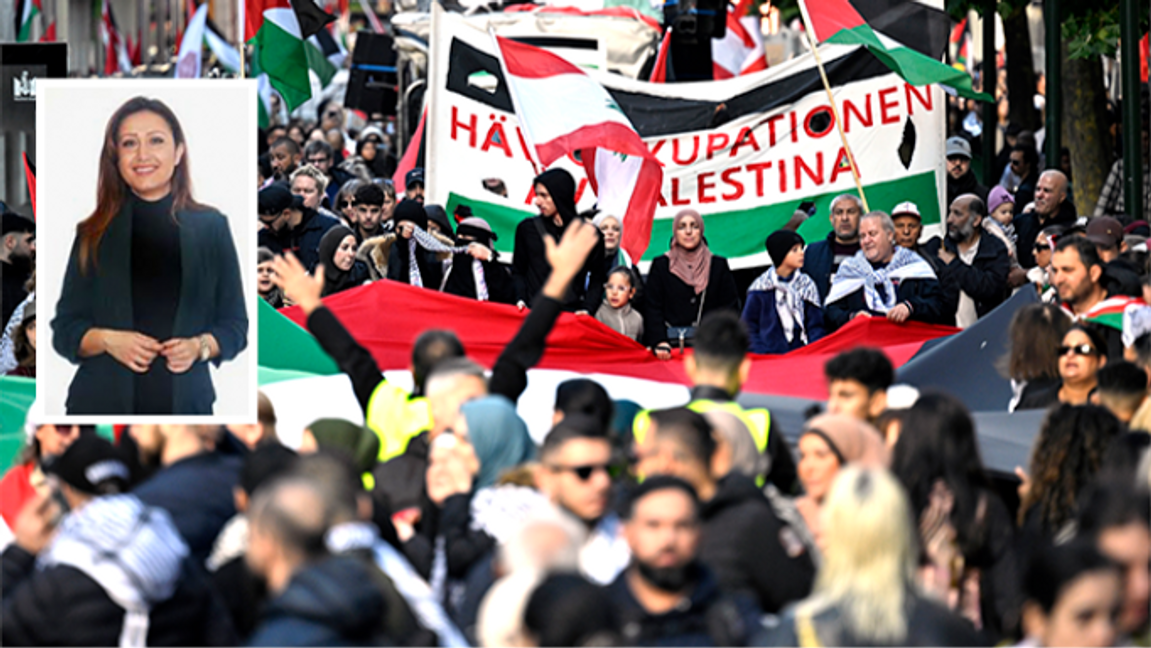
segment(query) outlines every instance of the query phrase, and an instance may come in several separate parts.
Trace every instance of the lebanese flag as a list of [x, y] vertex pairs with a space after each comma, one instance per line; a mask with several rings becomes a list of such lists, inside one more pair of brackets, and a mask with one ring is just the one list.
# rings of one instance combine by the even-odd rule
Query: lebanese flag
[[[624, 219], [624, 237], [621, 244], [632, 259], [640, 259], [648, 246], [652, 221], [663, 176], [662, 168], [611, 95], [596, 81], [575, 65], [545, 50], [496, 36], [496, 42], [519, 123], [529, 145], [528, 149], [540, 166], [546, 167], [568, 153], [582, 150], [584, 155], [597, 160], [607, 152], [618, 154], [620, 167], [603, 166], [616, 171], [604, 174], [593, 171], [588, 175], [596, 192], [629, 197], [616, 203], [627, 211], [614, 212]], [[639, 167], [626, 173], [622, 172], [627, 163]]]
[[622, 233], [621, 246], [633, 260], [638, 261], [646, 250], [650, 241], [653, 215], [657, 205], [663, 174], [661, 165], [652, 158], [625, 155], [601, 148], [591, 148], [581, 150], [581, 158], [590, 184], [597, 198], [597, 207], [601, 213], [615, 215], [621, 219]]
[[725, 38], [712, 40], [713, 68], [713, 78], [719, 80], [752, 73], [767, 69], [767, 65], [762, 35], [757, 17], [746, 15], [749, 2], [742, 0], [736, 8], [729, 6], [727, 12]]
[[100, 28], [101, 37], [105, 50], [105, 75], [110, 75], [116, 72], [129, 72], [132, 66], [127, 47], [126, 41], [119, 31], [115, 20], [109, 0], [102, 0], [102, 18]]

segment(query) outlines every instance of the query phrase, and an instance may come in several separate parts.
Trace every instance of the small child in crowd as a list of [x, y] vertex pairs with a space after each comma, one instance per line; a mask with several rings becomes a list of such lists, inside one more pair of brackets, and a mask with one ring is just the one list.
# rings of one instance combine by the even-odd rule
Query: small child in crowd
[[753, 353], [768, 354], [783, 354], [820, 339], [825, 334], [820, 300], [814, 281], [800, 270], [804, 262], [804, 241], [798, 233], [790, 230], [780, 230], [768, 236], [765, 245], [773, 264], [750, 287], [742, 318], [747, 325], [750, 336], [750, 349]]
[[635, 280], [630, 268], [621, 265], [614, 268], [609, 272], [605, 286], [605, 300], [596, 312], [596, 319], [619, 333], [638, 341], [643, 337], [644, 325], [642, 316], [631, 307], [631, 301], [636, 295]]

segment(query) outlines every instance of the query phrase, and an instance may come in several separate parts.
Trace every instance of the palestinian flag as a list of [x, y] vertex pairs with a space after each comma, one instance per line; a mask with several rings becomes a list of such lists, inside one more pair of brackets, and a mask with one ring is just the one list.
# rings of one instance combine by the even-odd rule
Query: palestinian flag
[[735, 7], [729, 5], [727, 9], [725, 38], [712, 40], [713, 76], [716, 81], [761, 71], [767, 68], [766, 56], [758, 16], [748, 15], [748, 10], [751, 5], [750, 0], [742, 0]]
[[288, 110], [291, 111], [318, 93], [333, 77], [335, 69], [320, 50], [306, 42], [336, 18], [322, 11], [312, 0], [246, 0], [245, 13], [245, 41], [253, 45], [252, 68], [253, 76], [267, 75], [269, 84], [280, 94]]
[[668, 26], [661, 41], [657, 54], [656, 59], [649, 77], [649, 82], [654, 83], [667, 83], [668, 79], [668, 71], [670, 68], [670, 47], [672, 35], [672, 27]]
[[529, 145], [528, 149], [541, 166], [546, 167], [568, 153], [580, 151], [590, 182], [598, 196], [613, 196], [610, 212], [622, 218], [624, 234], [621, 245], [632, 259], [640, 259], [647, 248], [663, 175], [662, 168], [615, 100], [604, 87], [575, 65], [546, 50], [496, 36], [496, 40], [516, 114]]
[[414, 168], [425, 166], [426, 146], [424, 136], [427, 117], [427, 109], [425, 109], [416, 130], [408, 143], [405, 151], [398, 163], [392, 178], [397, 194], [406, 192], [406, 174]]
[[818, 43], [864, 46], [873, 55], [909, 83], [915, 86], [938, 84], [953, 88], [959, 95], [983, 101], [993, 101], [992, 97], [984, 93], [977, 93], [972, 88], [972, 79], [967, 73], [955, 69], [916, 51], [874, 30], [863, 19], [848, 0], [799, 0], [800, 7], [813, 39]]
[[42, 15], [40, 0], [17, 0], [15, 16], [16, 36], [17, 42], [28, 42], [32, 40], [33, 25], [36, 18]]
[[1125, 296], [1113, 296], [1100, 302], [1086, 312], [1077, 316], [1066, 303], [1062, 305], [1064, 312], [1075, 321], [1085, 321], [1123, 331], [1123, 320], [1124, 312], [1129, 308], [1141, 307], [1146, 305], [1141, 299]]

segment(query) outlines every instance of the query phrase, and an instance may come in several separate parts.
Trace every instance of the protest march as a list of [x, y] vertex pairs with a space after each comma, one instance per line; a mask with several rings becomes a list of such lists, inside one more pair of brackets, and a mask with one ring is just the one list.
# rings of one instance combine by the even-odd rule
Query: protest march
[[0, 280], [0, 548], [4, 645], [149, 646], [1151, 646], [1151, 98], [1148, 91], [1148, 8], [1130, 0], [1102, 9], [1082, 3], [933, 0], [104, 0], [0, 0]]

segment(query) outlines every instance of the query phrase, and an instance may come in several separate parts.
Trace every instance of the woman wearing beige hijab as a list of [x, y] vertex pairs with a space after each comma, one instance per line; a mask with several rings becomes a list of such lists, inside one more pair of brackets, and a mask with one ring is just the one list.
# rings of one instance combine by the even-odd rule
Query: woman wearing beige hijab
[[837, 475], [846, 465], [854, 464], [887, 468], [890, 464], [889, 451], [880, 433], [870, 424], [845, 415], [825, 414], [813, 418], [807, 422], [798, 442], [798, 477], [805, 494], [792, 499], [781, 497], [776, 492], [766, 494], [780, 516], [798, 533], [818, 567], [821, 560], [821, 531], [820, 516], [825, 497]]
[[711, 253], [704, 236], [704, 224], [702, 216], [694, 210], [686, 209], [677, 214], [673, 222], [673, 235], [668, 253], [652, 260], [646, 287], [645, 342], [662, 359], [669, 359], [672, 348], [679, 348], [681, 337], [687, 345], [702, 318], [709, 313], [725, 309], [741, 312], [740, 296], [726, 258]]

